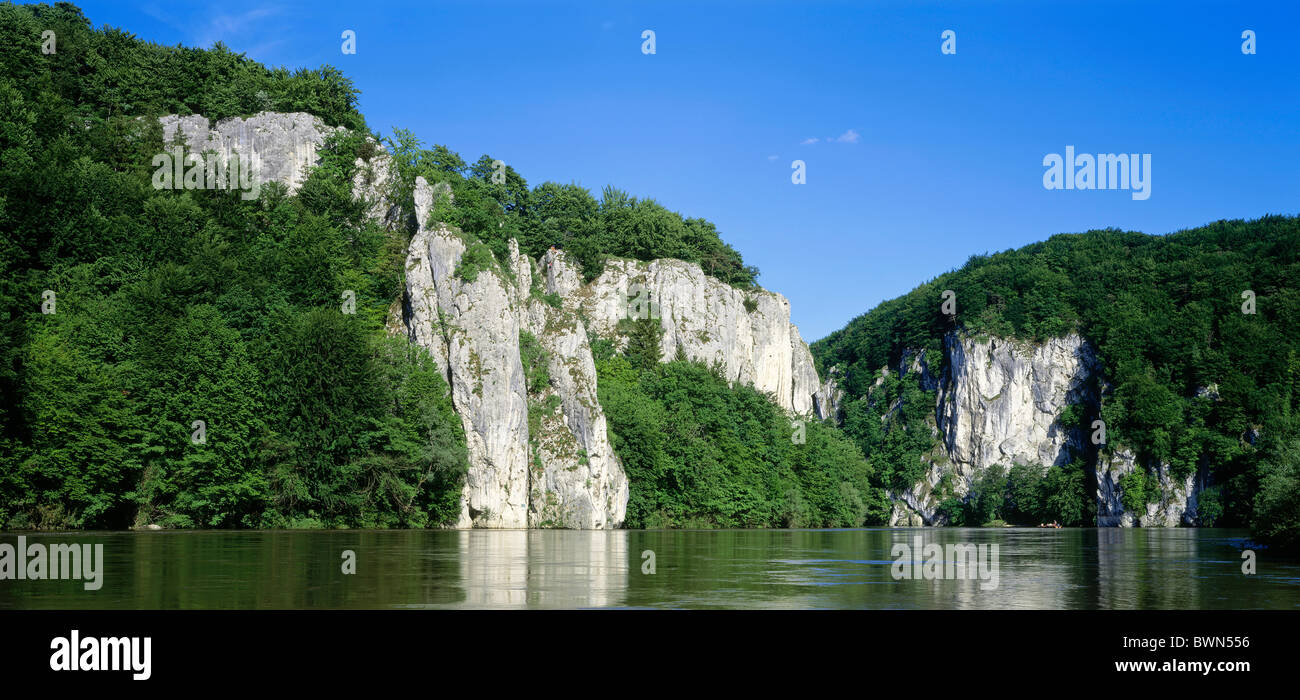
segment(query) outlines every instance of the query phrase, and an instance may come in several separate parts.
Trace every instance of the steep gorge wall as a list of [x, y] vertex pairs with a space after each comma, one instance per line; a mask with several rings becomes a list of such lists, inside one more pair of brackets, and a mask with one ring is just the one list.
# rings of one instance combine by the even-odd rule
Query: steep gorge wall
[[[598, 403], [589, 332], [622, 343], [617, 324], [628, 316], [628, 299], [641, 292], [664, 328], [660, 353], [664, 361], [678, 356], [722, 367], [728, 380], [756, 387], [792, 414], [837, 417], [843, 397], [834, 368], [820, 379], [807, 346], [790, 320], [789, 302], [779, 294], [760, 289], [742, 291], [704, 274], [698, 265], [676, 260], [610, 260], [599, 278], [586, 285], [561, 250], [550, 250], [537, 263], [521, 255], [514, 243], [502, 268], [467, 283], [454, 275], [466, 245], [460, 235], [426, 221], [438, 191], [424, 183], [416, 191], [418, 231], [410, 244], [404, 300], [389, 327], [429, 350], [443, 370], [466, 431], [471, 461], [458, 527], [618, 527], [624, 519], [628, 484], [610, 445], [605, 417]], [[1091, 380], [1101, 369], [1092, 347], [1077, 334], [1033, 346], [998, 338], [974, 339], [951, 334], [944, 340], [943, 377], [934, 377], [923, 353], [905, 355], [898, 372], [920, 372], [922, 388], [937, 392], [932, 431], [938, 447], [927, 459], [925, 478], [905, 491], [891, 494], [895, 504], [891, 524], [941, 524], [938, 487], [948, 473], [950, 494], [964, 496], [977, 475], [994, 464], [1063, 464], [1085, 453], [1079, 434], [1059, 425], [1060, 412], [1070, 404], [1098, 405]], [[213, 123], [200, 115], [161, 117], [165, 145], [180, 140], [189, 152], [251, 157], [259, 183], [280, 182], [292, 193], [304, 182], [332, 128], [308, 113], [265, 113]], [[1131, 450], [1118, 446], [1097, 453], [1094, 471], [1099, 526], [1171, 526], [1197, 523], [1197, 475], [1175, 480], [1167, 465], [1152, 465], [1159, 495], [1136, 513], [1125, 508], [1121, 480], [1140, 466]], [[393, 180], [383, 148], [354, 176], [354, 193], [370, 202], [369, 216], [395, 231], [410, 214], [386, 199]], [[529, 399], [519, 351], [520, 331], [532, 333], [548, 353], [551, 384]], [[556, 396], [558, 408], [541, 412], [530, 435], [529, 402], [540, 404]], [[535, 285], [562, 299], [556, 310], [532, 294]]]
[[723, 366], [727, 380], [748, 385], [770, 395], [779, 406], [797, 415], [814, 414], [816, 394], [822, 389], [809, 349], [790, 320], [790, 304], [782, 295], [762, 289], [743, 291], [704, 274], [699, 265], [672, 259], [659, 259], [647, 262], [621, 259], [610, 260], [601, 275], [585, 286], [562, 250], [549, 250], [542, 259], [547, 292], [560, 294], [565, 308], [581, 313], [590, 331], [621, 344], [618, 323], [628, 317], [629, 300], [643, 294], [649, 314], [657, 316], [664, 331], [660, 351], [665, 361], [675, 358], [679, 349], [688, 360]]
[[1126, 511], [1120, 477], [1139, 468], [1132, 452], [1121, 445], [1108, 445], [1093, 454], [1083, 442], [1090, 432], [1061, 424], [1062, 411], [1069, 405], [1087, 406], [1095, 413], [1101, 399], [1102, 367], [1093, 347], [1076, 333], [1048, 340], [1041, 344], [1028, 344], [996, 337], [973, 338], [951, 332], [944, 340], [944, 371], [941, 378], [931, 376], [923, 355], [905, 359], [899, 370], [923, 372], [922, 387], [936, 391], [934, 422], [931, 428], [938, 447], [928, 458], [924, 479], [903, 492], [890, 494], [894, 502], [891, 525], [944, 524], [938, 507], [945, 494], [938, 493], [941, 482], [950, 473], [951, 495], [964, 497], [977, 477], [990, 466], [1041, 465], [1044, 469], [1096, 454], [1095, 481], [1099, 526], [1172, 526], [1197, 522], [1195, 474], [1176, 484], [1165, 465], [1154, 465], [1161, 487], [1158, 501], [1147, 505], [1144, 513]]
[[[727, 380], [756, 387], [792, 414], [827, 418], [836, 412], [841, 392], [818, 377], [811, 353], [790, 320], [790, 303], [781, 295], [761, 289], [740, 290], [704, 274], [699, 265], [665, 258], [648, 262], [612, 259], [598, 279], [586, 284], [562, 251], [550, 250], [537, 262], [522, 255], [512, 240], [508, 259], [468, 281], [455, 275], [468, 243], [460, 234], [428, 219], [436, 198], [451, 193], [417, 180], [414, 212], [405, 212], [387, 197], [393, 180], [389, 158], [381, 147], [368, 162], [359, 161], [352, 191], [369, 203], [369, 217], [396, 232], [414, 215], [416, 232], [409, 244], [403, 298], [392, 309], [388, 329], [427, 349], [448, 381], [454, 406], [465, 428], [470, 462], [457, 527], [518, 528], [530, 527], [615, 528], [623, 524], [628, 496], [627, 478], [611, 446], [605, 416], [599, 402], [589, 332], [622, 343], [619, 322], [628, 316], [628, 298], [641, 288], [664, 331], [660, 356], [665, 362], [679, 356], [721, 367]], [[214, 124], [200, 115], [162, 117], [165, 144], [181, 140], [192, 154], [213, 151], [228, 160], [241, 155], [257, 164], [258, 183], [281, 182], [292, 194], [304, 183], [328, 134], [337, 131], [310, 114], [265, 112], [246, 118], [226, 119]], [[535, 336], [546, 353], [551, 383], [544, 387], [527, 388], [519, 344], [523, 331]], [[560, 296], [559, 309], [544, 302], [539, 292]]]
[[[704, 275], [698, 265], [675, 260], [610, 261], [601, 277], [585, 285], [562, 251], [550, 250], [536, 263], [520, 254], [513, 239], [505, 267], [481, 271], [472, 283], [455, 275], [467, 245], [459, 234], [428, 220], [435, 192], [420, 178], [416, 188], [417, 221], [422, 222], [408, 252], [405, 301], [400, 320], [392, 325], [403, 330], [412, 341], [430, 350], [447, 378], [468, 436], [471, 463], [458, 527], [539, 527], [610, 528], [622, 526], [628, 497], [628, 480], [610, 443], [605, 415], [598, 401], [596, 372], [588, 332], [622, 343], [618, 322], [628, 317], [629, 295], [641, 284], [664, 329], [662, 359], [673, 359], [679, 349], [692, 360], [721, 364], [729, 380], [756, 386], [793, 414], [811, 414], [820, 384], [808, 349], [789, 320], [789, 304], [782, 296], [762, 290], [743, 292]], [[528, 396], [518, 338], [523, 330], [535, 336], [547, 353], [551, 380], [538, 396]], [[559, 296], [559, 309], [541, 300], [542, 292]], [[529, 428], [530, 401], [538, 417]]]
[[[466, 430], [470, 461], [458, 527], [516, 528], [546, 526], [592, 529], [621, 527], [628, 497], [627, 478], [609, 442], [605, 417], [596, 398], [595, 368], [584, 329], [571, 312], [551, 307], [530, 295], [534, 266], [512, 243], [508, 274], [504, 269], [480, 271], [471, 283], [454, 274], [467, 247], [460, 235], [438, 224], [422, 224], [411, 242], [406, 265], [406, 294], [400, 325], [411, 341], [429, 349], [451, 386], [453, 402]], [[532, 332], [547, 352], [551, 383], [536, 400], [538, 434], [529, 434], [530, 399], [520, 352], [520, 331]], [[415, 191], [417, 221], [427, 222], [435, 194], [421, 177]], [[544, 408], [546, 397], [558, 396], [560, 405], [550, 412]]]

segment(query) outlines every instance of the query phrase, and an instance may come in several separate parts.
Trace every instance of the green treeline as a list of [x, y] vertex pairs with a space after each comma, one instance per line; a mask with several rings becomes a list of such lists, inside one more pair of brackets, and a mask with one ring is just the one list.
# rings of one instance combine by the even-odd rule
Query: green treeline
[[[873, 387], [882, 366], [896, 367], [906, 351], [926, 350], [931, 372], [940, 373], [942, 337], [953, 330], [1036, 341], [1077, 330], [1096, 347], [1111, 389], [1103, 397], [1101, 415], [1108, 429], [1108, 442], [1133, 449], [1144, 466], [1165, 463], [1176, 478], [1202, 470], [1208, 485], [1200, 504], [1202, 519], [1220, 525], [1254, 525], [1259, 534], [1277, 543], [1295, 541], [1300, 481], [1297, 412], [1300, 402], [1300, 243], [1300, 218], [1271, 216], [1252, 221], [1224, 221], [1162, 237], [1112, 230], [1058, 236], [1017, 250], [972, 257], [967, 264], [859, 317], [812, 347], [821, 371], [838, 365], [846, 392], [844, 429], [870, 458], [887, 455], [879, 470], [886, 484], [897, 487], [919, 476], [918, 458], [932, 447], [926, 431], [881, 429], [880, 416], [900, 396], [903, 410], [892, 415], [897, 425], [921, 426], [934, 404], [934, 392], [921, 392], [912, 373], [893, 386]], [[1158, 488], [1151, 473], [1129, 482], [1145, 501]], [[956, 315], [949, 317], [941, 308], [943, 291], [955, 291]], [[1082, 426], [1082, 407], [1073, 407], [1066, 429]], [[1082, 477], [1081, 473], [1063, 481], [1071, 490]], [[913, 465], [891, 473], [885, 463]]]
[[530, 190], [525, 180], [512, 167], [485, 154], [470, 166], [456, 153], [439, 144], [427, 150], [412, 133], [399, 129], [388, 143], [401, 183], [396, 199], [412, 210], [411, 200], [416, 176], [423, 176], [430, 184], [445, 183], [453, 192], [452, 204], [440, 201], [430, 217], [454, 227], [485, 245], [498, 262], [506, 260], [508, 239], [516, 238], [523, 253], [536, 260], [552, 246], [561, 247], [576, 262], [588, 282], [600, 274], [608, 256], [638, 259], [674, 258], [699, 263], [705, 273], [740, 288], [753, 287], [759, 270], [744, 264], [739, 252], [721, 240], [714, 224], [700, 218], [685, 218], [650, 199], [638, 199], [617, 188], [606, 185], [599, 200], [581, 185], [546, 182]]
[[[355, 110], [358, 92], [338, 68], [327, 66], [313, 70], [269, 69], [218, 43], [211, 49], [164, 46], [139, 40], [124, 30], [106, 27], [96, 31], [76, 6], [62, 1], [56, 5], [0, 6], [0, 37], [5, 80], [27, 97], [42, 95], [69, 102], [62, 121], [41, 124], [45, 134], [60, 131], [77, 119], [82, 123], [130, 119], [136, 115], [201, 114], [213, 120], [265, 111], [313, 113], [331, 126], [364, 129], [364, 118]], [[43, 31], [54, 32], [54, 53], [42, 53]]]

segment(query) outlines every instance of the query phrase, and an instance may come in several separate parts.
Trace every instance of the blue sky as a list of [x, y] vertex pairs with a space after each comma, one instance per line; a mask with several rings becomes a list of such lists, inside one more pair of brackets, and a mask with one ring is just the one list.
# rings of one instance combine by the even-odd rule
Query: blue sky
[[[110, 24], [157, 43], [208, 46], [218, 40], [264, 63], [292, 67], [336, 64], [355, 80], [369, 125], [386, 136], [399, 126], [472, 160], [486, 152], [509, 163], [534, 185], [550, 179], [598, 189], [610, 183], [686, 214], [710, 219], [750, 263], [761, 268], [760, 284], [787, 296], [805, 339], [819, 339], [863, 312], [983, 253], [1018, 247], [1058, 233], [1113, 227], [1161, 234], [1218, 220], [1300, 212], [1300, 14], [1295, 2], [1014, 1], [694, 2], [385, 2], [185, 3], [82, 0], [81, 5], [94, 25]], [[1125, 191], [1046, 190], [1043, 157], [1071, 145], [1081, 153], [1152, 153], [1151, 197], [1137, 202]], [[791, 184], [791, 161], [806, 162], [807, 184]], [[942, 32], [956, 31], [956, 54], [941, 54]], [[357, 53], [343, 55], [341, 33], [356, 31]], [[1243, 30], [1256, 32], [1257, 54], [1242, 54]], [[641, 33], [656, 31], [656, 54], [643, 55]]]

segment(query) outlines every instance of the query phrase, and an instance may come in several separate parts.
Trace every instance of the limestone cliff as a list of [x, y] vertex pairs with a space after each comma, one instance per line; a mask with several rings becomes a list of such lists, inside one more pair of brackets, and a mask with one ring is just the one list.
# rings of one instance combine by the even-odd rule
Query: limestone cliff
[[1100, 527], [1175, 527], [1181, 525], [1193, 526], [1198, 524], [1198, 506], [1199, 486], [1196, 473], [1190, 474], [1180, 480], [1175, 477], [1167, 464], [1157, 464], [1153, 472], [1158, 482], [1158, 489], [1147, 488], [1156, 494], [1156, 500], [1147, 503], [1137, 512], [1127, 509], [1122, 502], [1124, 490], [1120, 479], [1138, 469], [1136, 456], [1125, 447], [1099, 455], [1096, 468], [1098, 514], [1096, 523]]
[[610, 260], [601, 275], [585, 286], [563, 251], [552, 249], [542, 257], [547, 292], [560, 295], [565, 309], [581, 313], [589, 331], [622, 344], [617, 324], [628, 316], [629, 299], [636, 304], [640, 295], [650, 317], [657, 317], [664, 331], [661, 343], [661, 358], [671, 361], [680, 350], [689, 360], [722, 365], [727, 380], [749, 385], [770, 395], [778, 405], [798, 415], [813, 414], [814, 398], [820, 384], [810, 351], [790, 319], [790, 304], [782, 295], [762, 289], [743, 291], [706, 275], [697, 264], [671, 259], [659, 259], [647, 262], [621, 259]]
[[[445, 374], [468, 436], [470, 463], [459, 527], [537, 527], [610, 528], [622, 526], [628, 495], [627, 478], [610, 443], [605, 416], [597, 398], [597, 382], [588, 333], [624, 343], [617, 324], [629, 315], [629, 298], [641, 294], [651, 317], [657, 316], [664, 330], [662, 358], [673, 359], [679, 350], [688, 358], [719, 365], [730, 380], [755, 386], [794, 414], [810, 414], [820, 383], [809, 352], [789, 318], [789, 303], [782, 296], [763, 290], [744, 292], [704, 275], [698, 265], [675, 260], [636, 261], [612, 260], [599, 278], [586, 285], [561, 250], [550, 250], [537, 263], [520, 254], [513, 240], [506, 264], [481, 271], [471, 283], [456, 274], [467, 244], [458, 233], [428, 220], [434, 193], [421, 178], [416, 187], [418, 229], [407, 257], [405, 301], [399, 321], [393, 323], [413, 341], [430, 349]], [[531, 391], [524, 383], [520, 332], [529, 331], [545, 349], [551, 384]], [[559, 297], [558, 308], [543, 300], [543, 295]]]
[[288, 113], [262, 112], [247, 118], [233, 117], [214, 123], [200, 115], [168, 115], [161, 118], [164, 144], [171, 145], [179, 138], [188, 153], [200, 154], [210, 151], [217, 153], [227, 162], [238, 156], [252, 159], [256, 166], [258, 183], [281, 182], [292, 194], [306, 179], [309, 168], [316, 164], [318, 150], [328, 135], [343, 127], [328, 127], [321, 119], [306, 113]]
[[1030, 344], [993, 337], [975, 338], [952, 332], [944, 340], [943, 376], [933, 377], [923, 354], [905, 354], [899, 372], [921, 372], [921, 388], [937, 391], [932, 430], [938, 446], [924, 458], [927, 466], [924, 479], [903, 492], [890, 494], [894, 502], [892, 525], [944, 524], [938, 505], [947, 496], [965, 497], [976, 476], [995, 464], [1008, 469], [1017, 463], [1047, 467], [1096, 458], [1095, 471], [1099, 526], [1171, 526], [1196, 522], [1196, 498], [1194, 476], [1174, 484], [1165, 464], [1154, 467], [1161, 486], [1159, 500], [1147, 505], [1146, 512], [1137, 514], [1124, 511], [1120, 478], [1138, 467], [1133, 454], [1121, 446], [1107, 445], [1093, 452], [1083, 442], [1091, 433], [1061, 422], [1062, 412], [1071, 405], [1096, 410], [1105, 390], [1100, 363], [1092, 346], [1076, 333], [1048, 340], [1041, 344]]
[[[720, 367], [728, 381], [752, 385], [792, 414], [836, 418], [843, 398], [836, 367], [820, 379], [807, 345], [790, 319], [790, 304], [783, 296], [763, 289], [740, 290], [704, 274], [699, 265], [671, 259], [645, 261], [611, 259], [597, 278], [586, 284], [562, 251], [551, 249], [536, 262], [522, 255], [512, 240], [508, 257], [471, 279], [455, 274], [468, 244], [460, 234], [428, 220], [435, 199], [451, 192], [418, 181], [412, 213], [390, 198], [393, 180], [388, 155], [378, 147], [368, 162], [358, 161], [352, 191], [367, 202], [369, 216], [392, 231], [415, 229], [408, 251], [404, 296], [394, 307], [388, 328], [429, 350], [444, 373], [467, 436], [470, 461], [458, 527], [536, 527], [613, 528], [622, 525], [628, 494], [627, 478], [611, 446], [605, 417], [597, 399], [595, 368], [589, 345], [592, 334], [623, 344], [619, 323], [629, 316], [629, 301], [639, 305], [663, 327], [661, 358], [680, 356]], [[1171, 526], [1197, 522], [1197, 476], [1175, 479], [1167, 465], [1149, 465], [1149, 501], [1137, 513], [1125, 510], [1122, 483], [1139, 466], [1132, 452], [1119, 445], [1087, 450], [1080, 430], [1060, 424], [1061, 413], [1068, 405], [1099, 406], [1100, 364], [1090, 344], [1074, 334], [1031, 345], [998, 338], [972, 338], [954, 333], [945, 338], [942, 358], [926, 358], [924, 352], [905, 352], [895, 371], [918, 374], [921, 388], [936, 394], [931, 430], [937, 447], [925, 457], [925, 478], [895, 494], [891, 524], [943, 524], [938, 505], [947, 496], [963, 497], [978, 474], [993, 465], [1035, 464], [1045, 468], [1081, 457], [1093, 459], [1099, 526]], [[304, 182], [332, 128], [308, 113], [265, 113], [213, 123], [199, 115], [162, 117], [164, 144], [182, 142], [189, 153], [215, 152], [228, 161], [238, 156], [255, 162], [257, 183], [278, 182], [294, 193]], [[519, 345], [522, 331], [535, 337], [545, 352], [549, 385], [527, 388]], [[558, 308], [543, 301], [543, 293], [560, 299]]]
[[[512, 246], [509, 266], [480, 271], [471, 282], [456, 273], [467, 244], [459, 234], [428, 220], [435, 194], [421, 177], [415, 193], [419, 229], [410, 244], [406, 267], [406, 292], [401, 324], [411, 341], [429, 349], [451, 385], [453, 402], [466, 430], [470, 462], [458, 526], [512, 528], [547, 526], [579, 528], [610, 528], [622, 525], [628, 493], [626, 476], [609, 443], [604, 415], [595, 397], [595, 370], [584, 330], [570, 312], [551, 307], [530, 295], [533, 264]], [[529, 426], [530, 400], [520, 353], [520, 333], [529, 330], [547, 351], [551, 385], [542, 389], [532, 435]], [[549, 396], [559, 397], [558, 406], [547, 410]]]
[[[669, 361], [679, 355], [721, 367], [728, 380], [754, 386], [792, 414], [829, 417], [837, 411], [841, 392], [819, 379], [810, 351], [790, 319], [790, 303], [779, 294], [760, 289], [742, 291], [704, 274], [699, 265], [676, 260], [610, 260], [599, 278], [587, 284], [561, 250], [551, 250], [536, 262], [522, 255], [512, 240], [508, 257], [471, 276], [456, 274], [469, 242], [457, 232], [429, 219], [436, 199], [451, 193], [417, 179], [412, 212], [391, 197], [393, 178], [388, 155], [378, 147], [369, 161], [358, 161], [352, 192], [367, 203], [368, 216], [392, 232], [415, 230], [407, 252], [404, 294], [391, 310], [388, 329], [429, 350], [450, 386], [452, 401], [465, 429], [470, 463], [457, 526], [499, 528], [556, 527], [592, 529], [621, 527], [629, 494], [627, 478], [611, 446], [605, 416], [599, 403], [589, 333], [623, 343], [617, 324], [628, 315], [629, 298], [639, 294], [663, 327], [662, 358]], [[200, 115], [162, 117], [164, 143], [184, 142], [187, 152], [249, 157], [257, 164], [258, 183], [279, 182], [295, 193], [305, 180], [332, 128], [310, 114], [265, 112], [246, 118], [226, 119], [214, 124]], [[523, 332], [535, 337], [544, 351], [550, 380], [546, 387], [527, 387], [520, 344]], [[542, 298], [554, 294], [561, 300], [557, 308]]]

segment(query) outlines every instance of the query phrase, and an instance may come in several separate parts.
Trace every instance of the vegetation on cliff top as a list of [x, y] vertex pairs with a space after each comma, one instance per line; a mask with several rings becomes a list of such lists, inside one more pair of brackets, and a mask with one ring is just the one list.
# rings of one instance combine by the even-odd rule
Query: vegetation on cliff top
[[444, 206], [441, 198], [430, 218], [456, 227], [485, 244], [499, 263], [506, 263], [509, 239], [517, 239], [521, 252], [535, 260], [553, 246], [564, 249], [589, 281], [599, 275], [608, 256], [637, 259], [675, 258], [700, 264], [705, 273], [740, 288], [753, 287], [759, 270], [745, 265], [739, 253], [721, 239], [714, 225], [703, 218], [685, 218], [650, 199], [637, 198], [611, 185], [604, 188], [599, 201], [584, 186], [546, 182], [529, 190], [527, 182], [510, 166], [485, 154], [468, 166], [458, 154], [439, 144], [427, 149], [412, 133], [399, 129], [388, 142], [398, 177], [396, 200], [411, 208], [415, 177], [423, 176], [430, 184], [447, 183], [453, 194], [452, 203]]

